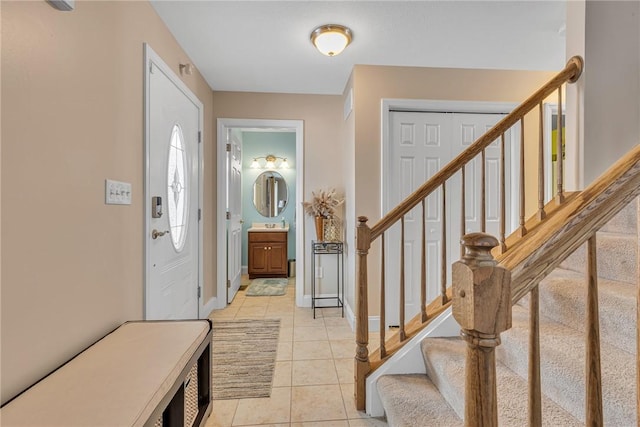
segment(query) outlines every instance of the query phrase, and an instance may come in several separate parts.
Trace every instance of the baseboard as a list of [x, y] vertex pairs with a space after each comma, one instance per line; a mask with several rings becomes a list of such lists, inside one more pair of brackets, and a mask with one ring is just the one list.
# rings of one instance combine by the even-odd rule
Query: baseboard
[[[353, 310], [349, 304], [345, 302], [345, 316], [351, 327], [355, 332], [355, 314]], [[369, 316], [368, 321], [368, 332], [378, 332], [379, 330], [380, 316]]]
[[355, 315], [350, 305], [351, 304], [345, 303], [345, 316], [352, 330], [355, 331]]
[[248, 266], [241, 266], [241, 274], [244, 275], [248, 275]]
[[199, 317], [202, 319], [208, 318], [212, 311], [217, 308], [217, 297], [211, 297], [202, 307], [202, 309], [200, 313], [199, 312]]

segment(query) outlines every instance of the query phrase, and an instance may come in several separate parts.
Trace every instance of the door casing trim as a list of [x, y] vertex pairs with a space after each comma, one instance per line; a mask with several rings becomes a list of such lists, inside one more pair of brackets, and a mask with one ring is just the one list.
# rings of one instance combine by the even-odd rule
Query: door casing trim
[[[202, 103], [196, 96], [151, 47], [148, 43], [143, 43], [144, 55], [144, 82], [143, 86], [144, 94], [144, 137], [144, 194], [143, 245], [145, 265], [143, 281], [144, 285], [143, 296], [143, 319], [147, 319], [148, 303], [147, 299], [150, 283], [150, 252], [148, 247], [150, 232], [151, 201], [150, 188], [150, 113], [149, 109], [150, 101], [150, 68], [152, 63], [158, 67], [176, 86], [187, 98], [197, 106], [199, 111], [198, 126], [198, 131], [200, 135], [200, 143], [198, 143], [198, 209], [202, 209], [204, 196], [203, 187], [203, 173], [204, 163], [203, 148], [204, 134], [203, 130], [204, 116], [204, 107]], [[203, 287], [203, 220], [199, 219], [197, 235], [198, 243], [198, 277], [196, 287], [193, 291], [198, 292], [198, 287]], [[201, 295], [198, 299], [198, 316], [202, 317], [208, 314], [205, 309]]]
[[217, 289], [216, 308], [221, 309], [226, 307], [227, 256], [226, 241], [227, 226], [226, 221], [226, 191], [227, 185], [226, 162], [226, 130], [230, 128], [256, 128], [290, 130], [296, 133], [296, 211], [295, 215], [296, 221], [296, 262], [297, 268], [296, 277], [301, 279], [296, 279], [296, 306], [303, 306], [304, 302], [304, 226], [304, 213], [301, 202], [304, 197], [304, 122], [300, 120], [274, 120], [252, 119], [218, 118], [217, 123], [217, 233]]

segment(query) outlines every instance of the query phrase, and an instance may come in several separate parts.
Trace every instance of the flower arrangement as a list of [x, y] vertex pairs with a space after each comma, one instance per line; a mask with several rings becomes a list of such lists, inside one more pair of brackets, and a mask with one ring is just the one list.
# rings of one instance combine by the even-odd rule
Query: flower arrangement
[[320, 190], [317, 192], [313, 191], [312, 193], [313, 199], [309, 202], [303, 202], [303, 206], [307, 214], [314, 217], [318, 217], [329, 218], [335, 216], [336, 208], [344, 202], [344, 198], [338, 196], [335, 189]]
[[[308, 202], [302, 202], [305, 212], [315, 218], [316, 236], [318, 241], [331, 240], [337, 240], [336, 236], [338, 232], [334, 228], [337, 226], [333, 217], [336, 212], [336, 208], [344, 202], [344, 198], [337, 196], [335, 189], [327, 189], [312, 192], [313, 199]], [[324, 222], [329, 222], [333, 225], [331, 236], [325, 236], [324, 227]]]

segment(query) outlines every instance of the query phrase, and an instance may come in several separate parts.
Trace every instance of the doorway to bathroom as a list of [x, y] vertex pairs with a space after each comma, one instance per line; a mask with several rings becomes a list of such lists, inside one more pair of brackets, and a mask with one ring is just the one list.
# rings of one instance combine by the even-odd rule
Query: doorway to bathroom
[[[248, 230], [252, 227], [276, 226], [281, 228], [283, 221], [288, 230], [287, 258], [299, 266], [304, 266], [304, 238], [302, 226], [298, 231], [297, 224], [303, 224], [303, 214], [301, 202], [303, 195], [303, 122], [298, 120], [218, 119], [217, 128], [218, 141], [217, 206], [217, 261], [218, 267], [216, 308], [223, 308], [232, 301], [240, 286], [240, 276], [247, 273], [248, 259]], [[302, 305], [303, 281], [296, 282], [296, 304]], [[271, 200], [270, 196], [274, 196], [273, 187], [266, 186], [270, 178], [279, 182], [277, 198]], [[299, 271], [297, 276], [304, 277], [304, 271]]]

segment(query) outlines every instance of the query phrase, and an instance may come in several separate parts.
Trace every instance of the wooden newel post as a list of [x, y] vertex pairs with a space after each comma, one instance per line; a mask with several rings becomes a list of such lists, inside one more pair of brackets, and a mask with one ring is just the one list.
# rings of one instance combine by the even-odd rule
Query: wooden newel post
[[356, 232], [356, 250], [358, 262], [357, 267], [356, 302], [356, 351], [354, 371], [355, 394], [356, 408], [359, 410], [365, 410], [366, 403], [365, 394], [365, 379], [370, 370], [370, 366], [368, 344], [368, 299], [367, 266], [367, 257], [371, 242], [371, 230], [367, 225], [368, 218], [361, 215], [358, 219], [358, 224]]
[[496, 379], [495, 349], [500, 343], [500, 333], [510, 328], [512, 319], [511, 290], [511, 272], [498, 265], [491, 254], [491, 249], [500, 244], [493, 236], [483, 233], [472, 233], [464, 236], [462, 240], [465, 250], [462, 260], [455, 262], [452, 269], [453, 295], [453, 315], [462, 328], [461, 335], [467, 342], [465, 398], [465, 426], [492, 427], [498, 425]]

